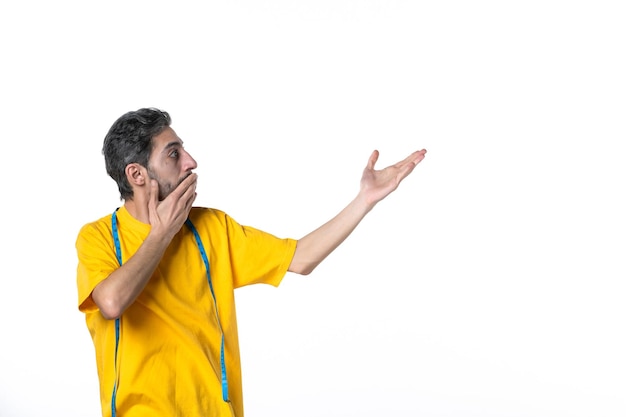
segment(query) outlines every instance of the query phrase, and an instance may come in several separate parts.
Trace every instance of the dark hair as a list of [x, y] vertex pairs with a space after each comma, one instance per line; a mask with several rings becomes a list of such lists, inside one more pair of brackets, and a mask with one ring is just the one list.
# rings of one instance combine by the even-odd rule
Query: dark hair
[[168, 113], [155, 108], [143, 108], [136, 111], [130, 111], [118, 118], [111, 127], [104, 140], [102, 151], [104, 156], [107, 173], [117, 183], [121, 199], [132, 199], [133, 191], [126, 177], [125, 169], [128, 164], [137, 163], [147, 168], [152, 146], [152, 138], [160, 133], [171, 124], [171, 119]]

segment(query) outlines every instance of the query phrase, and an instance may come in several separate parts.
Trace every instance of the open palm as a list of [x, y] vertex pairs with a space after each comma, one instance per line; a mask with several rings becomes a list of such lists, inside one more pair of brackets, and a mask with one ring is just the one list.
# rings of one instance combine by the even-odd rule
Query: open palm
[[379, 156], [379, 150], [373, 151], [363, 172], [361, 180], [361, 190], [368, 204], [374, 205], [383, 199], [396, 189], [404, 178], [405, 178], [411, 173], [418, 163], [424, 159], [427, 150], [423, 149], [413, 153], [403, 160], [387, 167], [381, 170], [375, 170], [375, 165]]

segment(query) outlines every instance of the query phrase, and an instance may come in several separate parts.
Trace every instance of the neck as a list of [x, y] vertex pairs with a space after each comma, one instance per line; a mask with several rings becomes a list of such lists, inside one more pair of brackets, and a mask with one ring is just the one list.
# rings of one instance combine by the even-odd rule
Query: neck
[[148, 207], [147, 202], [142, 201], [136, 197], [134, 199], [125, 201], [124, 205], [128, 212], [132, 216], [139, 221], [144, 222], [142, 223], [150, 224], [150, 220]]

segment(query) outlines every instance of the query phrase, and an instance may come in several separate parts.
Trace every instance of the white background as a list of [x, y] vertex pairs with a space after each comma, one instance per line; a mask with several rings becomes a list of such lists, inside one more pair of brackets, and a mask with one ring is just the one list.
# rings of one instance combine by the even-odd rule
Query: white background
[[87, 2], [60, 1], [4, 2], [0, 7], [0, 105], [2, 144], [2, 277], [0, 283], [0, 416], [97, 417], [100, 412], [93, 346], [76, 301], [74, 240], [81, 225], [105, 215], [120, 205], [116, 185], [106, 174], [100, 148], [106, 131], [119, 115], [141, 107], [157, 106], [171, 113], [175, 129], [199, 164], [198, 205], [221, 208], [238, 220], [284, 237], [301, 237], [333, 216], [356, 195], [361, 172], [372, 150], [379, 149], [381, 169], [424, 147], [428, 156], [390, 197], [379, 204], [346, 242], [308, 278], [289, 274], [278, 289], [266, 286], [242, 288], [237, 294], [247, 416], [462, 416], [535, 417], [626, 416], [625, 247], [626, 13], [621, 1], [487, 1], [331, 0], [201, 2], [127, 1]]

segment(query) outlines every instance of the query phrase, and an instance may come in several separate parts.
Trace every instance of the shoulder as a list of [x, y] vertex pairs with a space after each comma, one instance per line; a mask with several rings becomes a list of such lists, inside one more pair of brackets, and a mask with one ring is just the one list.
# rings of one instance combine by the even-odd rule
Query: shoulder
[[86, 235], [100, 235], [104, 234], [109, 235], [111, 234], [112, 222], [112, 214], [109, 214], [94, 221], [89, 222], [85, 224], [79, 229], [78, 236], [79, 237]]
[[211, 229], [222, 228], [228, 228], [230, 224], [235, 221], [225, 212], [216, 208], [202, 207], [193, 207], [190, 212], [189, 216], [189, 220], [197, 227], [203, 228], [207, 227]]
[[88, 252], [100, 248], [112, 246], [112, 215], [110, 214], [85, 224], [80, 228], [75, 241], [75, 246], [79, 253]]
[[227, 213], [219, 209], [203, 207], [193, 207], [189, 215], [189, 219], [196, 229], [211, 234], [224, 234], [231, 235], [245, 228]]
[[227, 214], [221, 210], [213, 208], [205, 207], [193, 207], [189, 214], [189, 219], [193, 222], [216, 221], [220, 222], [228, 218]]

